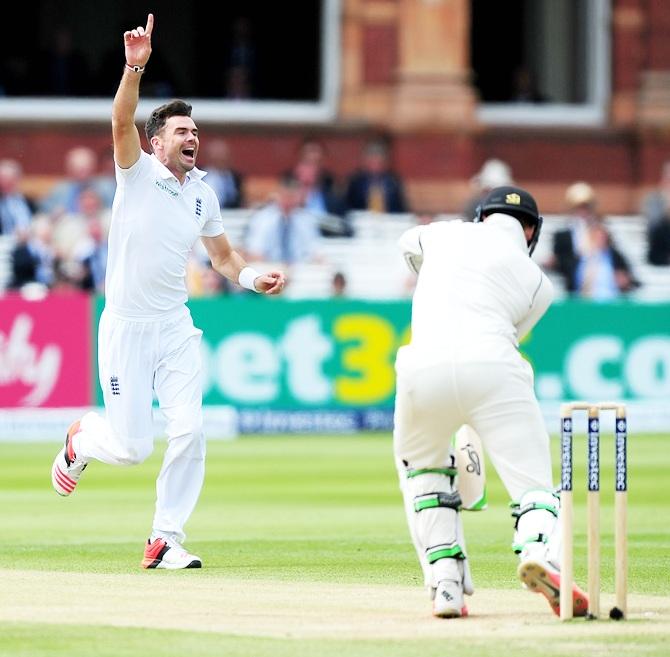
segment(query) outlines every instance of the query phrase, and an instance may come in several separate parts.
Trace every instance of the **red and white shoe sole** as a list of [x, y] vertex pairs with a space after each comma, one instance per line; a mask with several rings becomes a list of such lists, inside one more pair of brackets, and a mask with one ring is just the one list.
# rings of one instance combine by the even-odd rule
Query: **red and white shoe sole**
[[[560, 574], [551, 572], [540, 563], [531, 561], [521, 563], [518, 569], [518, 575], [521, 580], [531, 592], [540, 593], [546, 598], [555, 614], [560, 617]], [[587, 615], [588, 605], [588, 596], [573, 582], [572, 595], [574, 617], [582, 617]]]
[[[166, 569], [170, 570], [194, 568], [202, 568], [202, 563], [199, 558], [184, 551], [178, 551], [174, 548], [171, 548], [163, 539], [157, 538], [153, 543], [147, 542], [145, 549], [144, 557], [141, 563], [142, 568], [149, 569]], [[165, 560], [166, 555], [171, 557]]]
[[63, 454], [64, 448], [56, 458], [52, 466], [52, 470], [51, 474], [53, 487], [58, 494], [62, 496], [69, 496], [74, 490], [76, 488], [77, 482], [71, 478], [68, 474], [63, 471], [59, 465], [59, 461], [64, 460]]

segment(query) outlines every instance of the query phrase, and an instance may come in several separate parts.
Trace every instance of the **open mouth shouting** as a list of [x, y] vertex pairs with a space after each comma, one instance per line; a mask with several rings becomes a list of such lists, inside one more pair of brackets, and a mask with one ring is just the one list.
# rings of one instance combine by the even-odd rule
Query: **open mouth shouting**
[[195, 157], [196, 151], [194, 147], [189, 147], [182, 149], [181, 153], [185, 160], [193, 166], [195, 162]]

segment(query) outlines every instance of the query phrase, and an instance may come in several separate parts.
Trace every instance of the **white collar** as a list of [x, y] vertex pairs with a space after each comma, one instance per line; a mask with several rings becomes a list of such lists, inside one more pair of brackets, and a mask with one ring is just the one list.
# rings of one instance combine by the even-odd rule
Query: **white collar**
[[[176, 177], [165, 165], [160, 162], [153, 152], [150, 157], [153, 159], [155, 165], [163, 179], [176, 178]], [[208, 173], [195, 167], [191, 171], [186, 174], [186, 181], [191, 180], [200, 180]]]
[[502, 213], [493, 213], [486, 218], [484, 223], [488, 225], [497, 227], [507, 234], [519, 248], [528, 254], [528, 247], [522, 225], [515, 217]]

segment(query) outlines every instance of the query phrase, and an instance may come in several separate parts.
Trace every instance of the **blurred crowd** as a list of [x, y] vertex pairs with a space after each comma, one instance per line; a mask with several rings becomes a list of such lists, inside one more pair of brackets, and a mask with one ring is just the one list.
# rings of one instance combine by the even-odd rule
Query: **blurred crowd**
[[[429, 222], [440, 217], [411, 213], [402, 178], [392, 169], [388, 144], [383, 140], [373, 139], [361, 149], [359, 167], [339, 181], [328, 165], [328, 153], [320, 142], [309, 139], [303, 142], [291, 168], [278, 175], [274, 189], [263, 204], [251, 206], [247, 203], [244, 176], [235, 168], [230, 147], [223, 139], [213, 138], [204, 143], [198, 165], [209, 173], [204, 180], [215, 190], [222, 210], [247, 209], [247, 218], [240, 244], [235, 245], [250, 262], [274, 263], [290, 270], [294, 264], [322, 261], [324, 245], [329, 238], [356, 238], [356, 212], [378, 213], [385, 221], [393, 221], [393, 214], [411, 215], [418, 222]], [[61, 181], [38, 199], [23, 195], [21, 164], [11, 159], [0, 160], [0, 234], [11, 237], [9, 289], [32, 287], [58, 291], [79, 290], [103, 293], [110, 217], [115, 188], [113, 165], [109, 156], [102, 163], [95, 151], [81, 145], [65, 153]], [[565, 227], [552, 233], [548, 258], [540, 265], [561, 277], [568, 294], [598, 300], [616, 299], [640, 286], [632, 267], [609, 232], [593, 187], [585, 181], [578, 181], [565, 188]], [[648, 224], [648, 264], [664, 267], [670, 265], [670, 161], [663, 168], [658, 187], [644, 199], [641, 213]], [[195, 248], [186, 278], [192, 297], [244, 293], [212, 269], [203, 249]], [[464, 204], [461, 218], [472, 221], [480, 200], [494, 187], [515, 183], [510, 166], [500, 159], [489, 159], [471, 181], [471, 195]], [[332, 297], [347, 295], [347, 281], [343, 272], [337, 270], [332, 277]]]

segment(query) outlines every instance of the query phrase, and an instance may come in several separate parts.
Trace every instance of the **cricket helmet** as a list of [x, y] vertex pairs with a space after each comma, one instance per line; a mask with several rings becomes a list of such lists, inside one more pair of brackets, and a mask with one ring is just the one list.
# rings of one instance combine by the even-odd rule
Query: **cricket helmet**
[[523, 223], [529, 221], [534, 225], [533, 235], [527, 242], [530, 256], [532, 255], [540, 235], [543, 219], [539, 214], [537, 204], [531, 194], [521, 188], [513, 186], [499, 186], [489, 192], [477, 208], [475, 213], [474, 222], [481, 222], [487, 215], [497, 212], [513, 216]]

